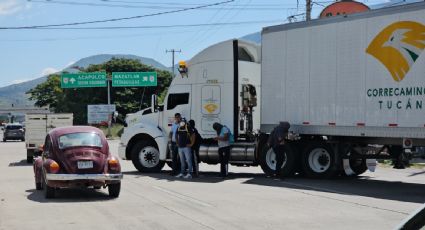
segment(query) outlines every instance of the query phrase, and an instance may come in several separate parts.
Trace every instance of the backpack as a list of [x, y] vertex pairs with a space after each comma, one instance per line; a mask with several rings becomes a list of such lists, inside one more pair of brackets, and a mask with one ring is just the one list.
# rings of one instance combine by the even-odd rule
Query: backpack
[[192, 130], [189, 130], [186, 124], [185, 127], [179, 127], [176, 134], [178, 137], [178, 146], [182, 147], [187, 145], [191, 143], [191, 138]]

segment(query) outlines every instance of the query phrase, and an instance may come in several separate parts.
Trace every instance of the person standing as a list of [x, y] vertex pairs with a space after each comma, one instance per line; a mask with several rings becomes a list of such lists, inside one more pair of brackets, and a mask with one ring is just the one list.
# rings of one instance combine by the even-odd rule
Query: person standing
[[193, 164], [193, 168], [194, 176], [199, 176], [199, 151], [202, 140], [202, 138], [199, 133], [195, 126], [195, 121], [193, 120], [188, 120], [189, 126], [193, 133], [194, 133], [195, 139], [194, 143], [192, 147]]
[[179, 125], [181, 121], [181, 115], [180, 113], [176, 113], [174, 116], [174, 122], [172, 125], [170, 134], [171, 142], [172, 166], [172, 170], [171, 175], [177, 175], [178, 173], [178, 168], [179, 164], [178, 159], [178, 149], [176, 141], [176, 136]]
[[274, 128], [270, 134], [268, 141], [269, 146], [272, 148], [276, 156], [276, 163], [275, 176], [282, 176], [281, 173], [281, 168], [282, 168], [285, 156], [285, 139], [288, 134], [288, 131], [291, 125], [287, 122], [280, 122], [279, 125]]
[[219, 149], [218, 147], [219, 158], [221, 165], [220, 172], [220, 176], [224, 178], [228, 176], [228, 166], [230, 155], [230, 147], [231, 149], [230, 142], [231, 134], [230, 129], [223, 125], [217, 122], [213, 124], [213, 128], [216, 132], [218, 136], [213, 139], [217, 140]]
[[[192, 152], [191, 147], [193, 146], [195, 137], [194, 134], [189, 128], [185, 120], [182, 120], [179, 125], [176, 136], [176, 142], [178, 147], [178, 151], [180, 159], [180, 173], [176, 177], [180, 178], [182, 177], [186, 179], [191, 179], [192, 177], [191, 173], [193, 169], [192, 164]], [[186, 175], [184, 175], [186, 170], [186, 164], [188, 170]]]

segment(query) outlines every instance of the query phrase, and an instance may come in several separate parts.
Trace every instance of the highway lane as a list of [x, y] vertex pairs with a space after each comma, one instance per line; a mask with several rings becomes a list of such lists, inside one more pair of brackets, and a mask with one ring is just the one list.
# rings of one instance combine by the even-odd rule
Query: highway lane
[[[124, 177], [121, 194], [118, 199], [109, 199], [106, 188], [98, 191], [90, 189], [61, 189], [57, 198], [46, 200], [41, 192], [35, 190], [32, 168], [25, 160], [25, 146], [23, 142], [0, 143], [0, 229], [44, 229], [49, 228], [72, 229], [178, 229], [392, 229], [425, 201], [425, 171], [418, 169], [395, 170], [388, 168], [378, 168], [377, 173], [366, 173], [363, 177], [356, 179], [312, 180], [301, 178], [290, 178], [283, 180], [276, 180], [264, 177], [259, 167], [230, 167], [230, 179], [224, 180], [218, 177], [219, 166], [201, 164], [202, 177], [189, 180], [177, 179], [168, 175], [169, 168], [165, 167], [163, 173], [151, 174], [138, 173], [130, 161], [122, 161]], [[115, 155], [119, 141], [110, 141], [111, 148]]]

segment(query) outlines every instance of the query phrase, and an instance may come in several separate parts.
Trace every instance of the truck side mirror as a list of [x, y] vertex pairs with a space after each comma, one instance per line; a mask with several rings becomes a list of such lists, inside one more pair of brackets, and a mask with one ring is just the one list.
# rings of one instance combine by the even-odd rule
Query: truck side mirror
[[156, 112], [156, 111], [158, 107], [158, 98], [156, 94], [153, 94], [151, 98], [151, 109], [152, 113]]

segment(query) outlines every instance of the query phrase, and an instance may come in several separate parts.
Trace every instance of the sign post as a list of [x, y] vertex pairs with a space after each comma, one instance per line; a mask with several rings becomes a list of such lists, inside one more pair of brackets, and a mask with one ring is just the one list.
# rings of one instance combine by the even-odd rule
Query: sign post
[[101, 104], [97, 104], [95, 105], [87, 105], [87, 123], [90, 124], [100, 124], [103, 122], [109, 122], [109, 118], [112, 113], [116, 111], [116, 106], [114, 105]]

